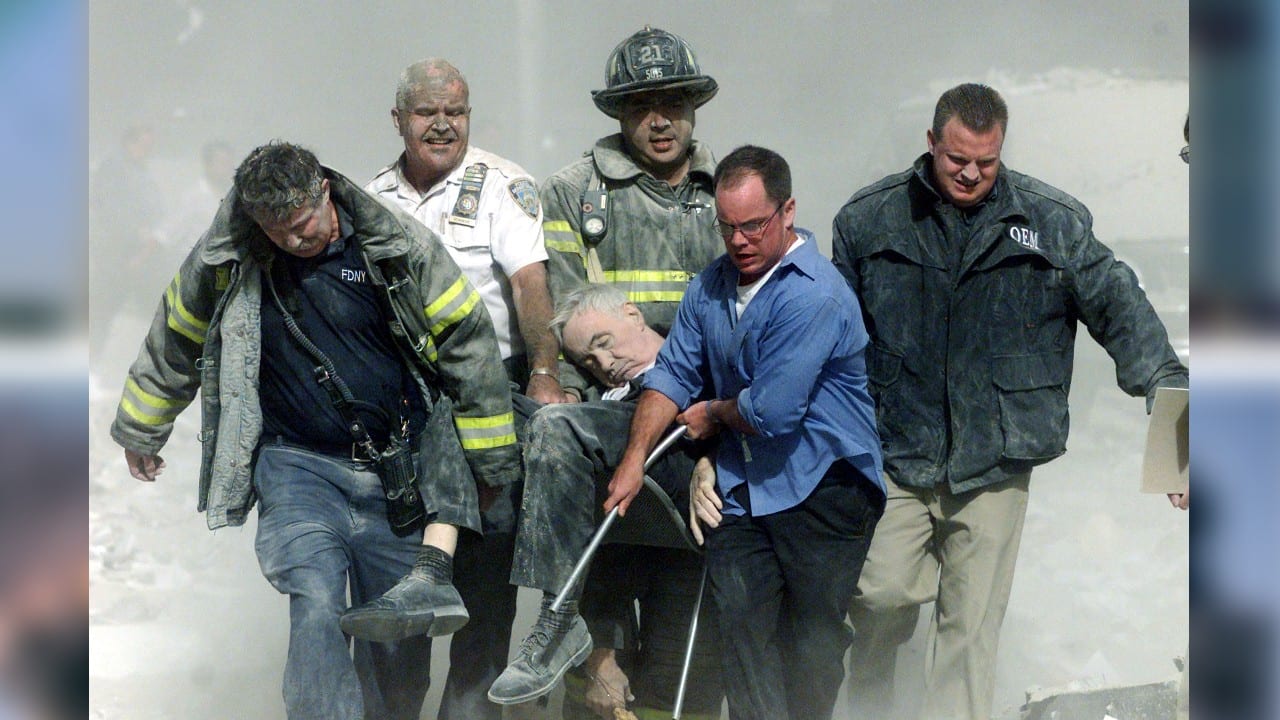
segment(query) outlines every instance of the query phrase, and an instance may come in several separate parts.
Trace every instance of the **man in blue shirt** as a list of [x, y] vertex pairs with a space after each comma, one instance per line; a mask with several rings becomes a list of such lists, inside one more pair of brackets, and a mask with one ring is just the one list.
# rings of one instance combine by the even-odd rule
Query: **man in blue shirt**
[[844, 672], [842, 660], [851, 637], [843, 619], [884, 502], [879, 444], [863, 355], [869, 339], [857, 300], [832, 264], [819, 254], [813, 234], [794, 228], [795, 207], [788, 164], [776, 152], [745, 145], [723, 159], [715, 172], [717, 225], [727, 251], [692, 282], [654, 369], [645, 374], [645, 389], [634, 415], [627, 449], [613, 476], [604, 508], [625, 511], [642, 486], [644, 458], [673, 420], [687, 425], [692, 438], [720, 435], [715, 500], [697, 503], [697, 518], [705, 522], [709, 584], [719, 613], [724, 685], [733, 719], [829, 718]]

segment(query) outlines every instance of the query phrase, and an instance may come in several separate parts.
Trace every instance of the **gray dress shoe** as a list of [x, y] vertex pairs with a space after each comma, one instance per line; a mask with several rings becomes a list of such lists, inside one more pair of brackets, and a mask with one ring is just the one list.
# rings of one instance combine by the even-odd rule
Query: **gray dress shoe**
[[348, 609], [340, 618], [340, 626], [345, 633], [354, 637], [375, 642], [393, 642], [417, 635], [440, 636], [451, 634], [465, 626], [469, 619], [469, 615], [456, 588], [451, 584], [441, 584], [410, 573], [379, 598], [359, 606]]
[[581, 616], [575, 615], [567, 629], [559, 630], [552, 628], [541, 617], [522, 644], [519, 655], [494, 682], [488, 692], [488, 700], [501, 705], [511, 705], [529, 701], [549, 693], [568, 669], [585, 661], [592, 649], [592, 641], [585, 622]]

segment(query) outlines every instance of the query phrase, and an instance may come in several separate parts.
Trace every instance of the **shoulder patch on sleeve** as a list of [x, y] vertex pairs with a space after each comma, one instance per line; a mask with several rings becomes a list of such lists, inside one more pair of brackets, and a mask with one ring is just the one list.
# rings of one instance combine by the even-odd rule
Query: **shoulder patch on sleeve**
[[526, 214], [532, 218], [536, 219], [540, 210], [540, 203], [537, 189], [530, 178], [519, 178], [508, 184], [508, 190], [515, 201]]

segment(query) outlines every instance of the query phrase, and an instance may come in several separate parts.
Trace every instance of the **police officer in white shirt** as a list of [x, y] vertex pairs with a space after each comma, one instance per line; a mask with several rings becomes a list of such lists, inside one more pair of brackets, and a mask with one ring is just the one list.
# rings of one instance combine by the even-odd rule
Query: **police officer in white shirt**
[[[553, 313], [547, 285], [542, 213], [536, 183], [521, 167], [497, 155], [469, 145], [469, 87], [458, 69], [443, 59], [431, 58], [409, 65], [401, 75], [391, 116], [405, 148], [399, 158], [378, 173], [365, 188], [388, 204], [400, 207], [441, 237], [447, 250], [475, 287], [493, 320], [501, 354], [510, 379], [527, 397], [514, 397], [517, 415], [528, 416], [539, 403], [557, 403], [572, 400], [559, 386], [557, 362], [560, 347], [547, 327]], [[470, 614], [469, 624], [452, 637], [449, 672], [439, 718], [500, 719], [501, 707], [488, 702], [485, 692], [507, 663], [511, 627], [515, 613], [516, 587], [509, 584], [514, 538], [515, 516], [523, 483], [515, 483], [483, 512], [484, 537], [462, 533], [454, 562], [454, 581]], [[343, 627], [354, 628], [414, 610], [419, 598], [420, 581], [411, 574], [380, 599], [349, 612]]]

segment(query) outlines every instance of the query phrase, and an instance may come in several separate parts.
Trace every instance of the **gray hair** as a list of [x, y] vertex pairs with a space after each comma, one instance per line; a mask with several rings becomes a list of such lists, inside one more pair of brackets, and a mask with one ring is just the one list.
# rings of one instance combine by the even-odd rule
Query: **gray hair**
[[443, 58], [427, 58], [406, 67], [400, 76], [396, 91], [396, 106], [398, 110], [407, 111], [414, 93], [433, 80], [447, 85], [453, 82], [461, 82], [469, 104], [469, 86], [465, 78], [457, 68]]
[[558, 342], [563, 343], [563, 328], [573, 319], [579, 315], [592, 310], [602, 313], [619, 317], [623, 316], [623, 308], [630, 302], [625, 294], [613, 285], [603, 284], [587, 284], [571, 291], [557, 306], [557, 312], [548, 325]]
[[238, 167], [235, 173], [236, 196], [242, 210], [256, 221], [282, 222], [288, 220], [298, 208], [315, 206], [322, 199], [324, 175], [316, 156], [310, 150], [279, 140], [274, 140], [267, 144], [255, 148]]

